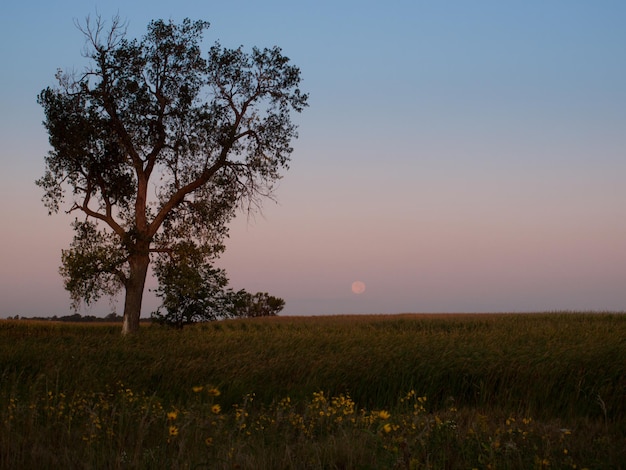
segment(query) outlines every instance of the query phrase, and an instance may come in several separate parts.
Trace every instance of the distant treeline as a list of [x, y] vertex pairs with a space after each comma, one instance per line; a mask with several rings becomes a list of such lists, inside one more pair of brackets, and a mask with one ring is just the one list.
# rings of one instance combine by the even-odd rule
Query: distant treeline
[[75, 314], [63, 316], [41, 317], [21, 317], [17, 315], [13, 317], [8, 316], [7, 320], [32, 320], [49, 321], [72, 322], [82, 322], [87, 323], [104, 322], [108, 323], [115, 322], [122, 322], [123, 318], [124, 317], [113, 312], [103, 317], [98, 317], [91, 315], [87, 315], [83, 316], [77, 313]]

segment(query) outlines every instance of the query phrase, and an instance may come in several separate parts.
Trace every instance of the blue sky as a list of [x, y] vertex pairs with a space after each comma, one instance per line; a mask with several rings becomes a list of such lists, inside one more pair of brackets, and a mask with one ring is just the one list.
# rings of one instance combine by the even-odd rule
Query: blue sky
[[[279, 46], [302, 71], [304, 90], [310, 93], [310, 107], [294, 119], [301, 126], [291, 166], [276, 193], [277, 203], [268, 202], [263, 213], [251, 221], [242, 216], [233, 222], [227, 250], [221, 261], [234, 287], [271, 292], [286, 299], [285, 314], [532, 311], [565, 309], [626, 310], [626, 72], [626, 3], [615, 1], [492, 1], [288, 2], [284, 1], [192, 2], [172, 2], [22, 2], [4, 6], [0, 20], [0, 137], [1, 141], [0, 208], [4, 239], [0, 247], [0, 315], [65, 315], [70, 304], [57, 271], [61, 252], [70, 242], [69, 216], [48, 217], [34, 182], [44, 171], [43, 158], [48, 148], [42, 112], [35, 99], [40, 89], [53, 84], [56, 68], [81, 70], [83, 38], [72, 22], [97, 11], [106, 19], [117, 13], [129, 22], [129, 36], [140, 36], [151, 19], [206, 19], [212, 24], [205, 37], [207, 47], [218, 39], [224, 46]], [[104, 302], [81, 313], [104, 314], [117, 307]], [[364, 294], [354, 295], [349, 288], [356, 279], [367, 284]], [[147, 296], [143, 317], [157, 306], [153, 297]]]

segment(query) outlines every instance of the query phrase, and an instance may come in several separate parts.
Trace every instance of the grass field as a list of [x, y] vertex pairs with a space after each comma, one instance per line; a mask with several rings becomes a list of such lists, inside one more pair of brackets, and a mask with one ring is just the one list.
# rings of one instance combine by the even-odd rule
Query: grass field
[[547, 313], [535, 314], [346, 316], [328, 317], [280, 317], [207, 323], [180, 331], [145, 325], [137, 336], [122, 339], [118, 325], [76, 325], [23, 321], [0, 321], [0, 468], [243, 468], [247, 469], [448, 468], [626, 468], [626, 314]]

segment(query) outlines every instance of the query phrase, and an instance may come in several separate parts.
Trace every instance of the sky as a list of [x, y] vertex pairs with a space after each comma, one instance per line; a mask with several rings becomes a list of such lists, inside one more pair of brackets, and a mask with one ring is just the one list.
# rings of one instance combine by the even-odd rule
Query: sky
[[[70, 301], [58, 271], [62, 251], [72, 240], [71, 215], [48, 216], [35, 180], [43, 175], [48, 142], [36, 96], [43, 88], [53, 85], [56, 69], [80, 70], [87, 64], [81, 55], [84, 39], [73, 23], [98, 14], [106, 19], [118, 14], [129, 22], [128, 36], [140, 37], [151, 19], [203, 19], [211, 22], [204, 45], [279, 47], [302, 72], [302, 89], [310, 94], [309, 107], [293, 118], [300, 128], [290, 166], [272, 200], [251, 220], [241, 213], [231, 225], [227, 249], [217, 265], [226, 269], [233, 288], [267, 292], [286, 300], [285, 315], [367, 314], [371, 313], [518, 312], [566, 310], [626, 311], [626, 3], [620, 0], [434, 1], [274, 0], [146, 2], [26, 1], [3, 4], [0, 24], [0, 317], [70, 315]], [[123, 309], [120, 300], [80, 308], [83, 315], [102, 315]], [[147, 317], [159, 304], [153, 293], [147, 292], [141, 317]], [[366, 290], [354, 294], [350, 288], [355, 281], [362, 282]]]

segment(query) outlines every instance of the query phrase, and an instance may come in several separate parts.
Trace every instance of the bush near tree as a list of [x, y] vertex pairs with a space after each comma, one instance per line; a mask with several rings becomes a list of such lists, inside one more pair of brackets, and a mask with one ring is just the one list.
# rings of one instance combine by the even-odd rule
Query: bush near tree
[[233, 316], [238, 317], [247, 317], [245, 318], [256, 317], [275, 316], [285, 307], [285, 301], [281, 298], [272, 296], [265, 292], [259, 292], [252, 294], [244, 290], [241, 290], [233, 294], [232, 311]]
[[165, 260], [159, 259], [155, 265], [155, 272], [161, 283], [155, 290], [156, 295], [162, 300], [162, 305], [150, 315], [155, 322], [179, 328], [194, 323], [230, 318], [269, 316], [276, 315], [285, 305], [284, 300], [261, 292], [252, 294], [243, 289], [235, 292], [228, 285], [228, 279], [225, 271], [205, 262], [205, 259], [196, 247], [190, 244], [188, 249], [182, 249]]

